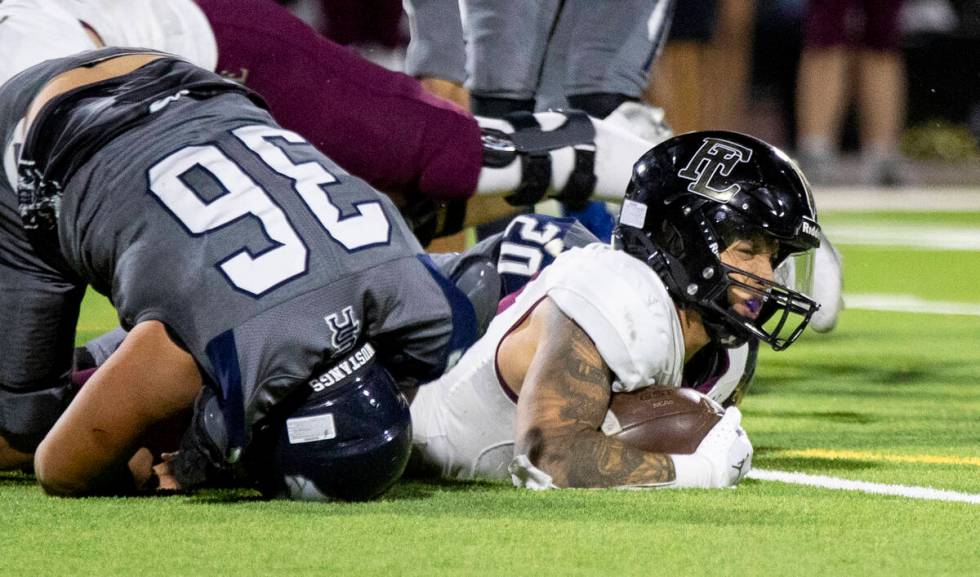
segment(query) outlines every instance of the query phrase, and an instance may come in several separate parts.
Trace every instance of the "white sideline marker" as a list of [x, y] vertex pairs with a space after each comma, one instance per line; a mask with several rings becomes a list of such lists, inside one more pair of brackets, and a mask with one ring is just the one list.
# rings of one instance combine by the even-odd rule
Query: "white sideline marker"
[[909, 225], [845, 225], [829, 225], [826, 231], [829, 238], [837, 245], [877, 246], [891, 248], [901, 247], [907, 249], [930, 250], [965, 251], [974, 252], [980, 250], [980, 230], [974, 228]]
[[874, 494], [897, 496], [918, 499], [980, 504], [980, 494], [970, 494], [924, 487], [886, 484], [850, 480], [826, 476], [812, 475], [796, 472], [754, 469], [747, 474], [748, 478], [759, 480], [805, 485], [827, 489], [857, 491]]
[[980, 316], [980, 304], [964, 303], [926, 300], [910, 295], [862, 294], [844, 294], [845, 307], [851, 309], [928, 314], [972, 316]]

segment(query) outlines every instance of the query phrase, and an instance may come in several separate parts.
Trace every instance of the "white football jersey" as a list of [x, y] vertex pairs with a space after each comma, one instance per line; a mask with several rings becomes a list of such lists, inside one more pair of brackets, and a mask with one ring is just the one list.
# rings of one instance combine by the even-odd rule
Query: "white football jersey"
[[178, 55], [199, 66], [213, 71], [217, 63], [217, 47], [212, 30], [204, 14], [192, 0], [6, 0], [0, 3], [0, 78], [0, 85], [19, 72], [45, 60], [63, 57], [97, 47], [79, 21], [83, 21], [99, 35], [107, 46], [150, 48]]
[[4, 83], [19, 72], [45, 60], [52, 59], [95, 48], [93, 41], [87, 36], [84, 29], [77, 19], [61, 7], [59, 2], [52, 0], [8, 0], [0, 3], [0, 84]]
[[547, 297], [590, 336], [602, 357], [615, 375], [614, 391], [629, 391], [652, 385], [680, 387], [684, 362], [683, 336], [675, 306], [660, 278], [645, 263], [606, 245], [594, 244], [564, 252], [517, 296], [513, 304], [494, 319], [485, 335], [463, 356], [459, 363], [439, 380], [421, 388], [412, 404], [414, 456], [428, 470], [436, 469], [442, 477], [459, 479], [482, 478], [506, 479], [512, 458], [516, 396], [500, 382], [496, 364], [496, 352], [502, 339], [529, 314], [537, 303]]
[[96, 31], [107, 46], [125, 46], [156, 49], [179, 56], [200, 67], [213, 71], [217, 64], [217, 46], [213, 32], [205, 15], [193, 0], [47, 0], [59, 4], [78, 19], [86, 23]]

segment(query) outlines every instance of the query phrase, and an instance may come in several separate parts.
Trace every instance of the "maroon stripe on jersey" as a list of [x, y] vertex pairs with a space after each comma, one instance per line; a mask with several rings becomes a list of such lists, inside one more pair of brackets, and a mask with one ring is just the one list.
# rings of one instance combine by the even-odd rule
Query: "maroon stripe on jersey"
[[517, 297], [521, 294], [528, 284], [536, 279], [540, 275], [540, 270], [539, 273], [535, 273], [527, 282], [517, 290], [505, 296], [499, 301], [496, 314], [499, 315], [509, 308], [515, 301]]
[[[494, 353], [494, 368], [497, 381], [501, 389], [510, 400], [516, 404], [518, 401], [519, 395], [514, 391], [510, 387], [505, 381], [501, 373], [497, 360], [499, 353], [499, 348], [503, 341], [527, 318], [546, 297], [546, 294], [532, 304], [524, 314], [513, 323], [513, 324], [502, 337], [498, 343]], [[507, 297], [514, 296], [522, 291], [518, 291]]]
[[711, 374], [700, 381], [687, 382], [686, 376], [681, 386], [691, 388], [703, 394], [707, 394], [717, 383], [724, 374], [728, 372], [731, 363], [729, 354], [723, 350], [718, 365]]

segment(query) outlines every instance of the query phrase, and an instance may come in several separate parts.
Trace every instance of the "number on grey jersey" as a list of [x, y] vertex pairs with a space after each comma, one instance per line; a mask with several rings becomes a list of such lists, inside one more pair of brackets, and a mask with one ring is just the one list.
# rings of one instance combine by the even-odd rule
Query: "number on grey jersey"
[[[184, 147], [155, 164], [149, 171], [150, 190], [194, 236], [221, 228], [249, 215], [258, 219], [265, 232], [277, 245], [259, 254], [254, 254], [244, 247], [217, 264], [232, 285], [254, 296], [259, 296], [277, 286], [304, 274], [307, 269], [308, 249], [284, 212], [261, 186], [215, 144]], [[331, 238], [349, 251], [389, 243], [391, 227], [379, 201], [361, 203], [356, 206], [357, 214], [343, 217], [324, 187], [338, 182], [337, 178], [318, 162], [294, 163], [270, 138], [280, 138], [289, 143], [309, 145], [303, 138], [294, 132], [263, 125], [251, 125], [236, 129], [232, 133], [274, 171], [292, 180], [294, 189]], [[189, 170], [199, 167], [212, 175], [226, 191], [222, 196], [206, 202], [182, 178]]]

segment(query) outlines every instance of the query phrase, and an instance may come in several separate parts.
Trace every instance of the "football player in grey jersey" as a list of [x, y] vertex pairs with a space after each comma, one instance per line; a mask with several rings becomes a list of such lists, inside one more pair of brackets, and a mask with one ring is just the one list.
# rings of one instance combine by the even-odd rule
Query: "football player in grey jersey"
[[[434, 268], [388, 198], [345, 172], [296, 134], [278, 127], [249, 90], [170, 55], [142, 50], [111, 48], [45, 62], [22, 72], [0, 88], [0, 141], [5, 155], [0, 180], [0, 337], [4, 356], [0, 377], [0, 466], [34, 465], [37, 478], [47, 493], [70, 495], [131, 491], [153, 485], [148, 460], [131, 459], [158, 424], [186, 416], [204, 387], [193, 426], [200, 455], [216, 466], [239, 459], [258, 427], [293, 406], [304, 416], [281, 424], [287, 453], [317, 448], [343, 437], [340, 416], [316, 413], [327, 397], [355, 390], [372, 403], [346, 406], [363, 422], [374, 422], [372, 410], [380, 410], [377, 443], [363, 450], [383, 458], [364, 470], [377, 470], [378, 479], [358, 479], [359, 487], [318, 486], [317, 471], [290, 472], [292, 480], [311, 481], [317, 491], [355, 499], [374, 496], [397, 478], [408, 454], [408, 406], [394, 385], [410, 388], [442, 373], [452, 352], [475, 338], [472, 305]], [[75, 325], [86, 284], [111, 298], [128, 336], [78, 393], [69, 378]], [[322, 378], [323, 370], [345, 360], [354, 383]]]

